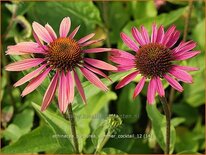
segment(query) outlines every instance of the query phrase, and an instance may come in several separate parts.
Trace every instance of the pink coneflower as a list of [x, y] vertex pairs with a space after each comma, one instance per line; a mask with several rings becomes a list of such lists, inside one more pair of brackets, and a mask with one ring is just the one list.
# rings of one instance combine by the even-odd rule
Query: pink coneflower
[[84, 102], [86, 103], [86, 100], [83, 88], [77, 74], [77, 69], [78, 67], [85, 77], [89, 81], [96, 86], [105, 91], [109, 89], [102, 83], [102, 82], [94, 73], [98, 74], [106, 78], [109, 78], [99, 69], [108, 70], [116, 70], [117, 68], [103, 61], [91, 58], [85, 58], [83, 54], [89, 53], [93, 53], [110, 51], [112, 49], [106, 48], [99, 48], [85, 49], [84, 47], [95, 43], [101, 40], [89, 40], [96, 34], [92, 33], [84, 37], [77, 41], [74, 38], [79, 29], [80, 26], [76, 27], [68, 36], [70, 30], [71, 22], [69, 17], [65, 17], [62, 21], [60, 25], [58, 38], [52, 27], [48, 24], [45, 25], [45, 27], [36, 22], [32, 23], [33, 31], [33, 35], [36, 41], [37, 42], [23, 42], [13, 46], [8, 46], [7, 54], [11, 55], [15, 55], [32, 54], [32, 58], [30, 58], [13, 63], [6, 66], [6, 70], [11, 71], [21, 71], [26, 70], [30, 68], [38, 66], [38, 68], [25, 76], [14, 84], [15, 87], [19, 86], [29, 81], [29, 83], [23, 91], [21, 96], [24, 96], [30, 93], [36, 89], [44, 80], [50, 73], [53, 77], [44, 95], [41, 110], [45, 110], [51, 102], [55, 94], [56, 90], [58, 86], [58, 101], [59, 107], [61, 112], [65, 112], [67, 108], [68, 104], [72, 103], [74, 98], [74, 83]]
[[118, 70], [123, 71], [134, 70], [133, 72], [121, 80], [116, 87], [116, 90], [126, 85], [132, 81], [139, 73], [142, 77], [134, 90], [133, 99], [140, 93], [144, 86], [146, 80], [149, 80], [147, 95], [147, 99], [149, 104], [153, 104], [156, 92], [161, 96], [165, 96], [165, 92], [162, 84], [161, 79], [165, 79], [172, 87], [182, 93], [183, 89], [176, 79], [177, 79], [186, 83], [192, 83], [192, 79], [191, 75], [186, 72], [191, 71], [198, 70], [197, 68], [186, 66], [180, 66], [174, 63], [177, 61], [184, 60], [194, 57], [201, 52], [197, 51], [191, 51], [196, 45], [196, 43], [192, 41], [184, 42], [182, 41], [177, 47], [175, 45], [179, 38], [180, 32], [176, 30], [176, 26], [171, 26], [165, 33], [162, 25], [158, 29], [156, 24], [153, 24], [151, 38], [150, 38], [148, 33], [144, 26], [141, 27], [141, 31], [134, 27], [132, 29], [132, 34], [134, 38], [137, 43], [136, 43], [129, 37], [125, 33], [121, 33], [121, 37], [123, 41], [131, 50], [135, 51], [135, 56], [127, 52], [119, 50], [113, 50], [110, 60], [118, 64]]

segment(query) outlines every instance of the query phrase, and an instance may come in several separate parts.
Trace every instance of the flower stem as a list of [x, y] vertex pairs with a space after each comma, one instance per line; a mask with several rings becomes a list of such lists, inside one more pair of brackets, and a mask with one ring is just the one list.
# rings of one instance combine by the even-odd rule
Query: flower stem
[[95, 154], [99, 153], [102, 149], [109, 139], [111, 135], [111, 131], [109, 130], [102, 141], [98, 147], [97, 145], [97, 148], [95, 152]]
[[68, 112], [67, 110], [69, 121], [70, 121], [70, 125], [72, 134], [73, 141], [75, 150], [75, 153], [79, 154], [79, 149], [78, 140], [76, 132], [75, 123], [74, 115], [72, 110], [72, 106], [70, 103], [68, 106]]
[[166, 143], [165, 154], [169, 154], [170, 150], [170, 130], [171, 116], [169, 105], [167, 102], [167, 101], [165, 97], [159, 97], [160, 100], [163, 106], [163, 108], [166, 118]]

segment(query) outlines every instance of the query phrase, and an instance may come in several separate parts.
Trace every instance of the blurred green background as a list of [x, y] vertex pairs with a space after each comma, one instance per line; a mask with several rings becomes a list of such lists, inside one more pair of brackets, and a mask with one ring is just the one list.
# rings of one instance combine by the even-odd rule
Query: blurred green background
[[[43, 25], [49, 23], [57, 33], [59, 26], [62, 19], [67, 16], [71, 17], [72, 27], [72, 31], [76, 26], [81, 25], [77, 38], [82, 37], [90, 33], [95, 32], [95, 38], [101, 38], [105, 40], [93, 46], [97, 46], [118, 48], [129, 51], [120, 38], [120, 32], [124, 32], [130, 35], [132, 26], [140, 27], [143, 24], [151, 33], [151, 26], [154, 21], [159, 25], [162, 24], [166, 29], [174, 23], [181, 32], [181, 38], [182, 40], [185, 24], [185, 20], [188, 13], [188, 1], [167, 0], [154, 1], [146, 0], [148, 1], [106, 2], [91, 1], [43, 2], [16, 1], [14, 2], [1, 2], [1, 101], [1, 143], [2, 153], [73, 153], [73, 151], [70, 138], [56, 137], [53, 135], [70, 135], [69, 123], [60, 113], [54, 100], [50, 106], [44, 113], [40, 112], [40, 107], [43, 96], [50, 79], [45, 80], [43, 84], [35, 91], [23, 98], [20, 95], [25, 85], [16, 88], [12, 87], [15, 82], [28, 72], [6, 72], [4, 69], [5, 65], [23, 58], [19, 56], [6, 56], [5, 52], [8, 45], [13, 45], [19, 42], [33, 40], [31, 24], [36, 21]], [[108, 73], [113, 81], [112, 83], [104, 79], [103, 80], [111, 89], [106, 93], [102, 92], [98, 89], [87, 82], [83, 83], [88, 101], [88, 105], [84, 106], [77, 91], [73, 105], [73, 109], [76, 117], [77, 125], [77, 133], [80, 137], [79, 142], [80, 148], [83, 153], [94, 153], [96, 147], [101, 141], [100, 135], [104, 135], [108, 128], [105, 121], [109, 114], [118, 114], [122, 119], [122, 125], [112, 133], [116, 137], [110, 138], [100, 153], [131, 153], [140, 154], [162, 153], [165, 145], [165, 119], [161, 105], [156, 97], [156, 104], [152, 105], [146, 105], [146, 87], [136, 99], [132, 101], [132, 96], [135, 85], [138, 79], [122, 89], [116, 91], [114, 88], [117, 83], [126, 73]], [[183, 84], [184, 92], [180, 93], [175, 92], [173, 97], [172, 114], [171, 152], [181, 154], [189, 154], [204, 153], [205, 146], [205, 57], [205, 4], [203, 0], [193, 1], [192, 11], [187, 34], [187, 40], [194, 40], [197, 44], [196, 50], [200, 50], [201, 54], [190, 60], [181, 62], [182, 65], [195, 66], [200, 68], [200, 70], [192, 73], [195, 82], [191, 85]], [[107, 60], [108, 55], [103, 53], [89, 56]], [[169, 99], [171, 92], [171, 87], [165, 84], [166, 94]], [[124, 137], [127, 135], [136, 135], [133, 137]], [[97, 135], [95, 139], [89, 135]]]

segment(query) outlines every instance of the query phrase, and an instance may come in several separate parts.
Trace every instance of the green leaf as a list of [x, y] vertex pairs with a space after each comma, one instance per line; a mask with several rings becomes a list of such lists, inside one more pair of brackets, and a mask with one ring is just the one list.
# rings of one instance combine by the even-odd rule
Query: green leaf
[[17, 153], [36, 153], [46, 151], [48, 151], [55, 148], [56, 149], [60, 147], [56, 140], [53, 136], [54, 136], [54, 132], [47, 126], [40, 126], [29, 133], [23, 136], [15, 143], [5, 147], [1, 150], [3, 154], [4, 153], [10, 154]]
[[177, 118], [173, 118], [171, 121], [171, 124], [175, 127], [186, 121], [186, 119], [182, 117], [175, 117]]
[[[161, 14], [158, 16], [154, 18], [155, 17], [150, 17], [146, 18], [138, 19], [134, 21], [130, 21], [123, 29], [122, 31], [130, 36], [132, 36], [131, 34], [131, 30], [134, 26], [138, 28], [142, 25], [144, 25], [147, 29], [150, 34], [151, 34], [152, 25], [154, 22], [158, 25], [163, 25], [165, 27], [169, 26], [171, 24], [181, 17], [185, 11], [186, 7], [182, 8], [172, 11], [168, 13]], [[119, 39], [118, 44], [118, 48], [124, 50], [128, 50], [128, 47], [126, 47], [121, 39]]]
[[157, 10], [155, 6], [154, 1], [132, 1], [131, 4], [132, 10], [132, 14], [135, 20], [140, 20], [141, 18], [154, 17], [157, 15]]
[[[60, 32], [58, 31], [61, 20], [65, 17], [69, 16], [71, 19], [71, 24], [72, 22], [71, 28], [72, 26], [71, 31], [76, 27], [81, 24], [80, 33], [82, 38], [83, 33], [85, 36], [87, 33], [91, 33], [94, 29], [96, 25], [96, 24], [101, 25], [101, 20], [99, 11], [93, 3], [94, 2], [52, 2], [54, 3], [46, 2], [42, 2], [40, 3], [35, 3], [28, 13], [28, 18], [31, 22], [35, 21], [39, 22], [44, 25], [44, 24], [49, 23], [54, 29], [56, 33]], [[53, 10], [51, 11], [41, 11], [43, 10]]]
[[197, 121], [198, 116], [198, 112], [197, 109], [183, 102], [179, 102], [178, 104], [173, 104], [173, 113], [180, 117], [185, 118], [185, 120], [184, 124], [189, 125], [190, 125]]
[[4, 130], [3, 134], [5, 137], [5, 138], [9, 139], [13, 142], [17, 141], [21, 136], [29, 132], [31, 129], [33, 125], [33, 123], [34, 111], [31, 109], [25, 109], [24, 111], [19, 114], [17, 114], [14, 118], [13, 122], [8, 126], [9, 127], [5, 129], [7, 130]]
[[141, 105], [139, 96], [136, 97], [134, 101], [132, 97], [134, 92], [135, 86], [135, 85], [133, 82], [122, 89], [120, 95], [119, 94], [119, 99], [117, 101], [117, 111], [118, 113], [122, 118], [125, 123], [133, 123], [137, 121], [140, 115], [141, 109]]
[[186, 150], [178, 153], [177, 154], [177, 155], [180, 154], [202, 154], [191, 150]]
[[101, 154], [128, 154], [124, 152], [115, 148], [103, 148], [101, 152]]
[[[71, 140], [70, 137], [71, 133], [70, 126], [70, 122], [51, 111], [47, 110], [45, 112], [41, 112], [40, 107], [40, 106], [34, 103], [32, 103], [32, 105], [39, 114], [50, 127], [52, 129], [55, 134], [56, 138], [58, 142], [61, 146], [61, 147], [65, 147], [69, 148], [65, 150], [69, 151], [73, 150], [74, 152], [73, 147], [70, 141]], [[66, 137], [67, 138], [62, 138], [62, 137]], [[69, 152], [65, 152], [63, 153], [67, 153]]]
[[[154, 132], [156, 139], [158, 143], [163, 150], [165, 150], [166, 141], [165, 143], [166, 137], [166, 120], [165, 116], [160, 113], [157, 108], [155, 104], [151, 105], [147, 104], [146, 108], [147, 112], [148, 115], [152, 123], [152, 128]], [[173, 125], [171, 125], [171, 129], [170, 146], [170, 153], [172, 153], [174, 149], [176, 137], [176, 134], [175, 129]]]

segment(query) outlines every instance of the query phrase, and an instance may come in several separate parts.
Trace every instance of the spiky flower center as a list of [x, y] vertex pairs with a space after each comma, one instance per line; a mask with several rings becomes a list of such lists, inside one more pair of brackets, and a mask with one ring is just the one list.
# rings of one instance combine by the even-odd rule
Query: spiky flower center
[[172, 54], [171, 50], [163, 45], [155, 43], [150, 43], [141, 47], [136, 54], [136, 67], [140, 72], [143, 75], [149, 78], [153, 77], [157, 77], [157, 76], [161, 77], [169, 71], [172, 65]]
[[62, 70], [64, 71], [71, 70], [82, 60], [81, 53], [81, 49], [77, 42], [75, 40], [68, 38], [59, 38], [49, 44], [48, 49], [48, 53], [46, 57], [47, 57], [48, 64], [56, 69]]

